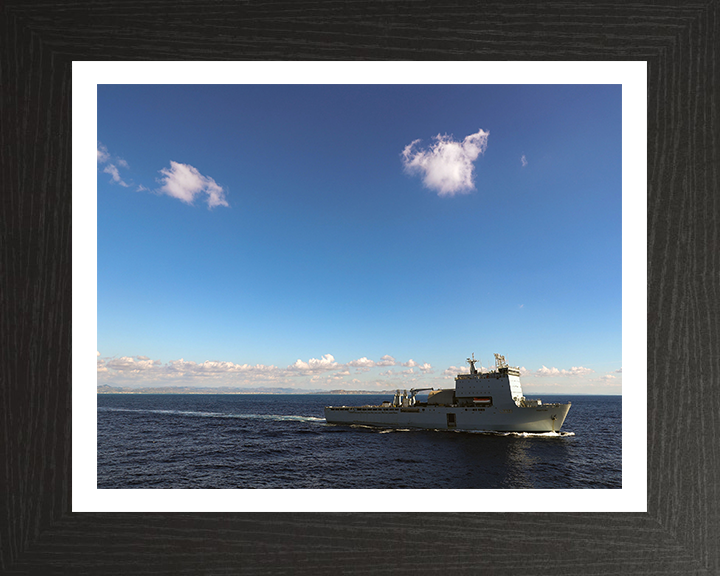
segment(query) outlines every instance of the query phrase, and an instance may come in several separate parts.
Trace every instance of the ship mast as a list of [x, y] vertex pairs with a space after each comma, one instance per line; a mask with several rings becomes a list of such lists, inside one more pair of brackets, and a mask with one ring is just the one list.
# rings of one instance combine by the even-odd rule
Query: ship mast
[[466, 360], [470, 365], [470, 374], [477, 374], [477, 371], [475, 367], [475, 362], [477, 362], [477, 361], [474, 357], [474, 353], [473, 353], [471, 358], [467, 358], [467, 360]]
[[508, 366], [504, 356], [496, 353], [497, 354], [494, 354], [496, 361], [496, 367], [499, 371], [502, 368], [507, 368]]

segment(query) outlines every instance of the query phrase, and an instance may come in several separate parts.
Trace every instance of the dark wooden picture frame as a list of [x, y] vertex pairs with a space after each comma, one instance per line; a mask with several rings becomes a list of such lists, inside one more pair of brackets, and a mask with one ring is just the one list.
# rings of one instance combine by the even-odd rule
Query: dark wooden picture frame
[[[718, 238], [720, 153], [720, 18], [717, 1], [691, 2], [530, 3], [330, 2], [244, 2], [170, 3], [153, 0], [139, 4], [105, 1], [85, 5], [5, 2], [0, 7], [0, 255], [0, 573], [15, 574], [365, 574], [369, 573], [555, 575], [648, 574], [720, 574], [720, 382], [720, 242]], [[648, 409], [648, 421], [648, 513], [465, 513], [88, 514], [71, 512], [72, 155], [71, 126], [72, 61], [85, 60], [639, 60], [648, 62]]]

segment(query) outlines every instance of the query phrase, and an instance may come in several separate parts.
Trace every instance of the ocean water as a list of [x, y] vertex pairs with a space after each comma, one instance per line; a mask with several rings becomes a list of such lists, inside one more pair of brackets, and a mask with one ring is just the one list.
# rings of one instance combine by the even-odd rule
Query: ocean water
[[622, 487], [621, 452], [621, 396], [540, 396], [546, 402], [571, 400], [573, 405], [559, 434], [526, 434], [378, 428], [326, 424], [323, 411], [325, 405], [370, 405], [390, 399], [392, 395], [250, 395], [103, 394], [97, 396], [98, 424], [97, 468], [98, 488], [308, 488], [312, 489], [365, 488], [578, 488], [609, 489]]

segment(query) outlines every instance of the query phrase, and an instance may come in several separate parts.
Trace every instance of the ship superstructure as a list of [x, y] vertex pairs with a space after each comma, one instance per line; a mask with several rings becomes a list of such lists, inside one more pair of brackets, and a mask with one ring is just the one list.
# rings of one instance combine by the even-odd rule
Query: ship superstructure
[[[397, 390], [392, 401], [386, 401], [379, 405], [353, 406], [329, 406], [325, 408], [325, 416], [328, 423], [339, 424], [350, 424], [389, 427], [527, 432], [559, 432], [572, 403], [544, 403], [538, 399], [531, 400], [524, 397], [520, 381], [520, 368], [508, 366], [503, 355], [495, 354], [496, 366], [486, 372], [476, 370], [474, 355], [466, 360], [470, 365], [469, 374], [457, 374], [454, 389], [423, 389]], [[429, 390], [428, 399], [423, 402], [416, 400], [418, 392]]]

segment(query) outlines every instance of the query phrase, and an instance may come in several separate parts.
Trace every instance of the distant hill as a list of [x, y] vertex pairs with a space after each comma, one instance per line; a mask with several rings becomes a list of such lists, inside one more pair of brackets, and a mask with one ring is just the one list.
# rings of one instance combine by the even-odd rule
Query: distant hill
[[255, 388], [209, 387], [196, 387], [182, 386], [133, 388], [102, 385], [97, 387], [97, 394], [320, 394], [365, 395], [390, 394], [393, 390], [378, 390], [374, 391], [352, 390], [304, 390], [300, 389], [275, 387], [269, 388], [259, 387]]

